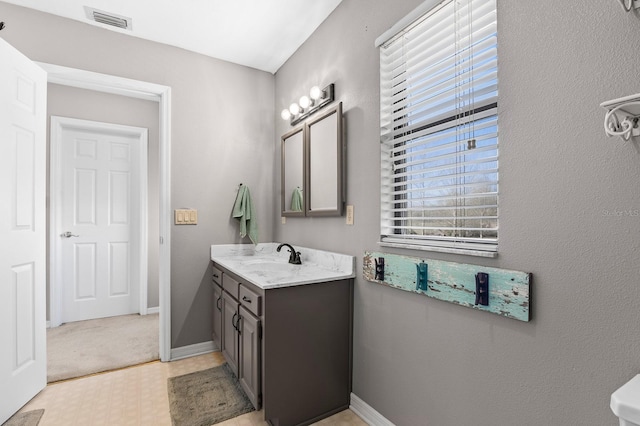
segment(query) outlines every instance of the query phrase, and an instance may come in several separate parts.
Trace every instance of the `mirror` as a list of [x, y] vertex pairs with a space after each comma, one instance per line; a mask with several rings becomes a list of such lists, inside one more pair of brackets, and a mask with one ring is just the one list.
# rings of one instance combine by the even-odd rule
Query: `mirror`
[[307, 187], [306, 202], [306, 216], [340, 216], [343, 212], [343, 174], [342, 103], [338, 104], [314, 119], [306, 122], [306, 147], [307, 151], [306, 164]]
[[343, 178], [343, 154], [342, 103], [339, 103], [312, 120], [308, 120], [304, 125], [285, 134], [281, 139], [282, 160], [281, 169], [281, 198], [282, 216], [342, 216], [344, 203]]
[[293, 130], [282, 136], [281, 141], [281, 189], [282, 211], [283, 216], [305, 216], [304, 191], [305, 186], [304, 177], [304, 126]]

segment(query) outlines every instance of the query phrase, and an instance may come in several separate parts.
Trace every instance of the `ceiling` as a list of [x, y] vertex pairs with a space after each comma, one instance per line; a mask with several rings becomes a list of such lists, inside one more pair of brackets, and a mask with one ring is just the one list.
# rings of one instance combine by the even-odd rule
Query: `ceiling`
[[[293, 54], [338, 5], [343, 0], [138, 0], [1, 0], [9, 3], [65, 17], [125, 34], [182, 48], [209, 56], [273, 73]], [[85, 12], [85, 6], [112, 14], [131, 18], [131, 30], [124, 30], [89, 20]]]

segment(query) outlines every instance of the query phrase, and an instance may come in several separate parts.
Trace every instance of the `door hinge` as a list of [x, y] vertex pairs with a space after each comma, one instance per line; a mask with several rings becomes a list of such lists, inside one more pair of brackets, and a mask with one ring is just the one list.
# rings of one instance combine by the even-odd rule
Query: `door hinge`
[[160, 244], [163, 244], [164, 243], [162, 235], [161, 237], [160, 235], [159, 240]]

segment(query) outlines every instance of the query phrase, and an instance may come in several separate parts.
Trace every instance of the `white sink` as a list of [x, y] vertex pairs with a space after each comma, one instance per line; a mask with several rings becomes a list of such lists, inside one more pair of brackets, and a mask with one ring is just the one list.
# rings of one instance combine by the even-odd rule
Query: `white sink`
[[256, 246], [249, 244], [211, 245], [211, 259], [217, 264], [233, 272], [243, 278], [264, 289], [317, 283], [351, 278], [355, 277], [355, 258], [351, 256], [302, 247], [293, 246], [300, 254], [302, 265], [296, 265], [288, 263], [290, 253], [286, 250], [276, 251], [278, 243], [263, 243]]

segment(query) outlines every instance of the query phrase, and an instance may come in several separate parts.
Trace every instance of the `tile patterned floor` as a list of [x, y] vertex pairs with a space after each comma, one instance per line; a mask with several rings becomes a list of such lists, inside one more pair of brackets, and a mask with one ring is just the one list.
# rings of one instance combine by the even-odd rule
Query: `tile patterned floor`
[[[20, 411], [26, 411], [43, 408], [45, 412], [38, 426], [105, 425], [130, 426], [171, 426], [167, 388], [167, 378], [173, 377], [213, 367], [222, 364], [224, 360], [220, 352], [207, 354], [167, 363], [155, 362], [106, 373], [50, 384]], [[346, 410], [315, 424], [319, 426], [362, 426], [367, 424], [350, 410]], [[267, 426], [261, 411], [246, 414], [218, 424], [220, 426]]]

